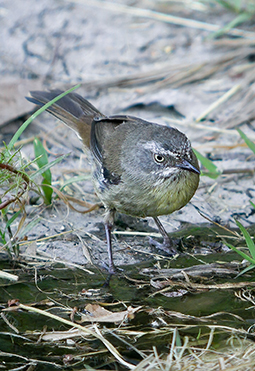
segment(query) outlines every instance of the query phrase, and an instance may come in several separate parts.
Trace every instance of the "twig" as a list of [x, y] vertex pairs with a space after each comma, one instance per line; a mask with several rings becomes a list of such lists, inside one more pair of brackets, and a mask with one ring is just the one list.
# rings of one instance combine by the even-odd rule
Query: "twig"
[[2, 163], [0, 163], [0, 169], [9, 171], [10, 172], [14, 174], [19, 175], [21, 176], [25, 183], [24, 188], [16, 195], [18, 196], [13, 197], [8, 200], [5, 201], [0, 204], [0, 210], [19, 199], [25, 192], [27, 188], [30, 181], [28, 176], [24, 173], [23, 172], [16, 169], [12, 166], [8, 164]]

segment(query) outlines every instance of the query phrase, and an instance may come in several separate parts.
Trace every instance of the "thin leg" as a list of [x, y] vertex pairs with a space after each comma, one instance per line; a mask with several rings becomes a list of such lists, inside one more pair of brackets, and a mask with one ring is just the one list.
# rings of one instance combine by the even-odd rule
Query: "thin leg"
[[177, 252], [173, 245], [173, 243], [162, 224], [158, 218], [159, 217], [153, 217], [154, 220], [160, 232], [163, 237], [163, 243], [160, 243], [151, 238], [150, 239], [150, 243], [154, 246], [166, 252], [171, 255], [175, 255]]
[[105, 228], [107, 244], [108, 255], [109, 267], [109, 272], [110, 274], [114, 274], [116, 271], [113, 261], [112, 245], [111, 238], [111, 231], [113, 226], [111, 223], [107, 222], [105, 224]]
[[153, 218], [160, 232], [163, 237], [164, 240], [163, 243], [168, 244], [170, 246], [172, 245], [171, 241], [164, 227], [158, 218], [159, 217], [155, 217]]

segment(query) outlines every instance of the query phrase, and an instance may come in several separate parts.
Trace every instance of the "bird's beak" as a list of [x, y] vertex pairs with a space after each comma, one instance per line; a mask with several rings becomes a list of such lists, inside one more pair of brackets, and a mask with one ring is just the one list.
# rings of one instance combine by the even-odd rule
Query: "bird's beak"
[[200, 172], [199, 168], [197, 168], [191, 164], [191, 163], [184, 159], [185, 160], [183, 160], [179, 163], [175, 165], [176, 167], [190, 171], [195, 173], [200, 174]]

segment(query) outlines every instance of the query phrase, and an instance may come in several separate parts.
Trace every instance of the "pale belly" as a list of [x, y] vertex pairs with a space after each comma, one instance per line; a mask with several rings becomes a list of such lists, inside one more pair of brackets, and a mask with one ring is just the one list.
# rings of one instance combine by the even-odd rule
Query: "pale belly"
[[173, 182], [167, 179], [161, 184], [149, 188], [147, 184], [132, 185], [130, 181], [128, 185], [121, 183], [117, 185], [111, 185], [103, 190], [99, 189], [97, 182], [95, 182], [95, 189], [98, 195], [108, 210], [115, 210], [125, 214], [140, 217], [166, 215], [180, 209], [188, 203], [194, 194], [198, 186], [199, 180], [199, 175], [188, 171], [184, 171], [179, 178]]

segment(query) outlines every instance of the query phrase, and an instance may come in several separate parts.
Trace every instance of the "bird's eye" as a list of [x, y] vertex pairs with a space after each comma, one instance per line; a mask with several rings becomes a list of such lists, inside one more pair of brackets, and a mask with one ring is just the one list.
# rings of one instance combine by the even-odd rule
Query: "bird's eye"
[[163, 163], [165, 161], [165, 157], [159, 154], [154, 154], [154, 158], [155, 162], [159, 163]]

